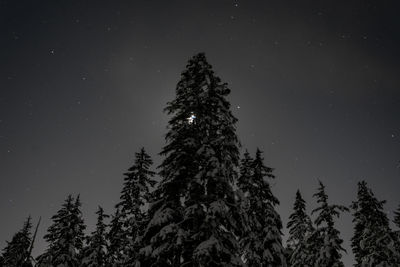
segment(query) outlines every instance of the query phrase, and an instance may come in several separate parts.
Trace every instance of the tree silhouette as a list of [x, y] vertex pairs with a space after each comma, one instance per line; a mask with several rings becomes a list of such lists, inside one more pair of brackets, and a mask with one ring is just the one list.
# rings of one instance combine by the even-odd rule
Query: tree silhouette
[[254, 161], [246, 152], [242, 161], [240, 175], [238, 181], [238, 185], [249, 203], [245, 205], [250, 230], [242, 241], [243, 257], [248, 266], [286, 266], [286, 261], [284, 251], [282, 244], [282, 223], [279, 215], [274, 208], [279, 202], [272, 192], [267, 178], [273, 178], [272, 169], [264, 165], [261, 151], [257, 149]]
[[289, 222], [287, 223], [287, 227], [289, 230], [289, 237], [287, 242], [288, 246], [289, 253], [289, 262], [291, 267], [301, 267], [312, 266], [313, 262], [309, 259], [312, 258], [311, 252], [308, 243], [308, 239], [315, 230], [313, 226], [310, 218], [306, 212], [306, 203], [304, 199], [303, 199], [299, 190], [297, 190], [296, 195], [294, 206], [294, 211], [289, 217]]
[[238, 241], [235, 236], [241, 231], [240, 222], [236, 220], [235, 214], [240, 214], [233, 189], [232, 184], [236, 176], [239, 156], [238, 148], [239, 144], [235, 131], [235, 124], [237, 120], [230, 111], [230, 103], [224, 98], [231, 92], [227, 87], [214, 73], [204, 54], [200, 53], [196, 55], [190, 60], [177, 86], [175, 99], [167, 104], [166, 112], [173, 115], [169, 123], [169, 130], [166, 136], [167, 144], [161, 153], [165, 158], [160, 167], [162, 179], [159, 189], [161, 199], [151, 207], [154, 214], [147, 227], [144, 238], [147, 245], [142, 251], [147, 255], [154, 257], [155, 265], [174, 266], [189, 264], [195, 266], [202, 266], [210, 264], [222, 264], [241, 265]]
[[328, 205], [328, 196], [325, 191], [325, 187], [320, 181], [317, 193], [313, 196], [317, 198], [318, 207], [312, 211], [312, 214], [317, 213], [317, 217], [315, 221], [317, 228], [315, 232], [317, 240], [321, 241], [316, 241], [315, 245], [320, 245], [318, 252], [315, 256], [315, 266], [326, 266], [339, 267], [344, 266], [341, 260], [341, 252], [346, 250], [342, 246], [343, 240], [339, 236], [340, 232], [335, 228], [334, 221], [334, 217], [339, 217], [341, 212], [348, 211], [348, 208], [340, 205]]
[[107, 227], [104, 221], [104, 219], [108, 218], [109, 216], [105, 214], [103, 208], [99, 206], [97, 213], [97, 219], [96, 228], [87, 239], [87, 246], [83, 248], [82, 256], [82, 260], [81, 267], [101, 267], [106, 266], [106, 249], [107, 245], [106, 238], [106, 229]]
[[29, 250], [32, 241], [31, 232], [32, 225], [31, 221], [31, 217], [29, 216], [24, 223], [22, 229], [15, 234], [10, 242], [7, 242], [6, 246], [3, 250], [2, 261], [3, 261], [1, 266], [7, 267], [22, 266], [32, 266], [30, 262], [29, 254]]
[[394, 234], [389, 227], [389, 220], [383, 209], [384, 201], [379, 201], [368, 187], [365, 181], [358, 182], [357, 200], [352, 203], [354, 229], [354, 235], [352, 238], [352, 248], [356, 261], [355, 267], [390, 266], [399, 266], [400, 262], [399, 251], [396, 251], [396, 239]]
[[45, 253], [38, 257], [38, 267], [55, 266], [64, 266], [73, 267], [80, 266], [81, 262], [81, 252], [83, 247], [84, 233], [85, 226], [80, 209], [81, 205], [79, 194], [76, 199], [69, 195], [62, 206], [62, 208], [52, 218], [53, 224], [48, 228], [47, 233], [44, 237], [49, 244], [47, 251]]

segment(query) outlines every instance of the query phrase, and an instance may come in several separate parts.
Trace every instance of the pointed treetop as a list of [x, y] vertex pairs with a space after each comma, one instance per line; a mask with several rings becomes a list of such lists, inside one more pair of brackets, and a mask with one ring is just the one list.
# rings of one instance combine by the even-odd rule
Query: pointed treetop
[[315, 220], [315, 223], [317, 226], [324, 222], [327, 224], [328, 228], [333, 228], [334, 224], [334, 217], [339, 217], [341, 212], [349, 211], [350, 210], [346, 207], [342, 205], [329, 205], [328, 202], [328, 196], [325, 190], [325, 185], [320, 181], [319, 180], [319, 185], [318, 192], [313, 195], [313, 196], [317, 198], [317, 203], [318, 203], [322, 204], [320, 206], [313, 210], [311, 214], [313, 214], [317, 212], [320, 212], [318, 216]]
[[26, 261], [28, 257], [29, 249], [31, 242], [32, 238], [31, 237], [31, 231], [32, 225], [31, 220], [31, 216], [29, 216], [24, 223], [22, 229], [13, 235], [11, 242], [7, 242], [7, 246], [3, 249], [4, 253], [2, 254], [4, 266], [22, 266]]
[[306, 212], [306, 204], [305, 200], [301, 196], [300, 190], [297, 190], [294, 205], [294, 211], [289, 217], [289, 221], [287, 225], [288, 230], [290, 235], [287, 243], [295, 243], [301, 241], [299, 240], [304, 240], [306, 233], [310, 231], [312, 227], [311, 219]]

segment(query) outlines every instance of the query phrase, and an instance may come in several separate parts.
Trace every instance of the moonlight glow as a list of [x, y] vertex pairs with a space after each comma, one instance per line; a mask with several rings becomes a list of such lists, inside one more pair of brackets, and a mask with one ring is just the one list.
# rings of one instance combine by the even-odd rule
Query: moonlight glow
[[187, 119], [188, 123], [191, 124], [193, 123], [195, 118], [197, 117], [192, 113]]

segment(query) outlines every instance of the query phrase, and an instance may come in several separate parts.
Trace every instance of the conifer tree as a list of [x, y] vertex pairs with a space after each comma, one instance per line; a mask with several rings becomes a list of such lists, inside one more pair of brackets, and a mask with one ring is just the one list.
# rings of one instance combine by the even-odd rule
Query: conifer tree
[[139, 242], [139, 238], [143, 233], [146, 221], [146, 210], [149, 203], [150, 191], [157, 182], [153, 179], [155, 172], [151, 171], [150, 168], [153, 163], [152, 159], [146, 152], [143, 147], [139, 152], [135, 153], [135, 158], [134, 165], [125, 173], [124, 184], [121, 194], [120, 201], [115, 207], [120, 210], [120, 218], [122, 222], [122, 230], [127, 242], [123, 252], [123, 261], [127, 264], [137, 257]]
[[328, 196], [325, 191], [325, 187], [320, 181], [318, 191], [314, 196], [317, 198], [318, 207], [312, 211], [312, 214], [317, 213], [317, 217], [315, 221], [317, 228], [315, 232], [316, 236], [314, 239], [320, 247], [318, 251], [314, 265], [320, 267], [344, 267], [344, 266], [341, 260], [342, 254], [341, 256], [342, 251], [345, 252], [345, 250], [342, 246], [343, 240], [339, 236], [340, 232], [335, 228], [334, 221], [334, 217], [340, 217], [340, 212], [349, 211], [346, 207], [339, 205], [328, 205]]
[[85, 227], [80, 209], [81, 205], [79, 194], [76, 199], [69, 195], [62, 206], [62, 208], [52, 218], [53, 224], [48, 228], [48, 232], [44, 237], [49, 244], [47, 251], [45, 253], [38, 257], [38, 267], [56, 266], [75, 267], [80, 266], [81, 262], [81, 256], [80, 254], [83, 246], [84, 234], [83, 232]]
[[82, 262], [81, 267], [101, 267], [106, 266], [106, 249], [107, 245], [106, 238], [106, 229], [107, 227], [104, 221], [109, 216], [105, 214], [103, 208], [99, 206], [97, 213], [96, 211], [97, 216], [96, 230], [92, 232], [90, 237], [88, 237], [87, 242], [87, 246], [83, 249]]
[[32, 224], [30, 215], [24, 223], [23, 228], [19, 231], [13, 236], [11, 241], [7, 243], [6, 247], [3, 249], [3, 253], [2, 257], [3, 263], [1, 266], [7, 267], [22, 266], [32, 266], [30, 262], [29, 255], [29, 249], [32, 241], [31, 232]]
[[189, 62], [177, 86], [175, 99], [167, 105], [166, 111], [173, 116], [169, 123], [169, 131], [166, 136], [167, 144], [161, 153], [165, 158], [161, 165], [160, 200], [152, 205], [152, 217], [146, 229], [144, 240], [147, 245], [142, 251], [151, 255], [155, 260], [154, 266], [177, 266], [186, 264], [194, 266], [204, 266], [209, 264], [238, 266], [242, 264], [239, 254], [238, 242], [236, 236], [241, 231], [238, 219], [239, 213], [232, 185], [233, 180], [236, 176], [236, 169], [239, 157], [238, 148], [239, 143], [235, 131], [235, 124], [237, 120], [230, 111], [230, 103], [224, 98], [231, 92], [227, 87], [214, 73], [204, 54], [200, 53], [194, 56]]
[[396, 249], [396, 239], [394, 234], [389, 227], [389, 219], [383, 209], [384, 201], [379, 201], [374, 195], [371, 189], [367, 187], [367, 184], [364, 180], [358, 183], [357, 200], [352, 203], [354, 230], [354, 235], [352, 238], [352, 248], [356, 261], [355, 267], [389, 266], [399, 266], [400, 262], [399, 252]]
[[115, 213], [111, 217], [111, 221], [109, 225], [109, 231], [106, 235], [107, 241], [107, 254], [106, 256], [107, 266], [118, 266], [122, 264], [123, 258], [124, 248], [128, 246], [128, 243], [123, 230], [123, 221], [121, 218], [121, 214], [119, 209], [116, 209]]
[[265, 166], [263, 162], [262, 152], [258, 148], [254, 160], [251, 159], [249, 155], [245, 153], [244, 158], [241, 162], [241, 174], [238, 180], [238, 185], [249, 201], [246, 211], [249, 223], [249, 227], [251, 230], [242, 241], [244, 246], [243, 251], [243, 256], [248, 266], [286, 266], [285, 252], [282, 243], [281, 233], [282, 223], [279, 215], [274, 208], [279, 202], [272, 192], [267, 178], [274, 178], [271, 168]]
[[314, 230], [310, 217], [306, 214], [306, 203], [304, 199], [303, 199], [299, 190], [297, 190], [296, 195], [294, 206], [294, 211], [289, 217], [289, 221], [287, 227], [289, 230], [289, 237], [287, 242], [288, 246], [288, 250], [290, 251], [289, 258], [289, 262], [291, 267], [311, 267], [314, 263], [309, 259], [312, 254], [307, 243], [310, 237]]

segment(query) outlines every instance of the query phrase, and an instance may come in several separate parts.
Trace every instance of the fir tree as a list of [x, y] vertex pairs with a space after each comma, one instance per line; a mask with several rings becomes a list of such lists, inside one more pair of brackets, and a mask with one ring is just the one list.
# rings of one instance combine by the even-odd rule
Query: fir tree
[[169, 123], [169, 131], [166, 136], [167, 144], [160, 154], [167, 156], [161, 165], [160, 200], [152, 205], [152, 217], [146, 229], [144, 240], [147, 245], [141, 252], [149, 254], [153, 257], [155, 266], [174, 266], [183, 265], [202, 266], [212, 264], [216, 265], [231, 264], [232, 266], [241, 265], [237, 237], [241, 227], [237, 219], [239, 214], [232, 185], [233, 180], [236, 176], [236, 168], [238, 164], [238, 142], [235, 132], [235, 126], [236, 120], [230, 110], [230, 104], [225, 98], [229, 93], [227, 85], [214, 75], [211, 66], [207, 62], [204, 54], [200, 53], [194, 56], [189, 62], [177, 86], [175, 99], [167, 105], [166, 111], [173, 116]]
[[53, 224], [48, 228], [48, 232], [44, 237], [49, 244], [47, 251], [38, 258], [38, 267], [52, 266], [75, 267], [80, 265], [81, 256], [80, 254], [83, 246], [84, 234], [83, 232], [85, 227], [80, 208], [81, 204], [79, 195], [75, 200], [70, 194], [61, 208], [52, 218]]
[[314, 265], [320, 267], [340, 267], [344, 266], [341, 260], [341, 252], [346, 250], [342, 246], [343, 240], [339, 236], [340, 232], [335, 228], [334, 221], [334, 217], [339, 217], [341, 212], [349, 210], [345, 207], [340, 205], [328, 205], [328, 196], [325, 191], [325, 187], [320, 181], [318, 191], [314, 196], [317, 198], [318, 207], [312, 211], [312, 214], [318, 213], [315, 222], [317, 228], [315, 232], [315, 236], [313, 238], [318, 245], [321, 245], [318, 252]]
[[82, 262], [81, 267], [101, 267], [106, 266], [106, 249], [107, 245], [106, 238], [106, 225], [103, 220], [110, 216], [104, 214], [103, 208], [99, 207], [96, 213], [98, 215], [97, 220], [96, 228], [94, 232], [92, 232], [90, 237], [88, 237], [87, 241], [87, 245], [84, 249], [82, 254], [83, 254]]
[[23, 228], [19, 231], [13, 236], [11, 241], [7, 243], [6, 247], [3, 249], [3, 253], [2, 257], [3, 263], [1, 266], [7, 267], [22, 266], [32, 266], [30, 260], [29, 249], [32, 241], [31, 232], [32, 224], [30, 215], [24, 223]]
[[109, 231], [106, 235], [107, 241], [107, 266], [116, 266], [120, 265], [123, 261], [123, 256], [124, 248], [127, 247], [128, 243], [123, 230], [123, 221], [121, 218], [121, 214], [119, 209], [116, 209], [114, 215], [112, 215], [110, 224], [109, 225]]
[[150, 191], [157, 182], [153, 179], [155, 172], [151, 171], [150, 168], [153, 163], [152, 159], [146, 152], [144, 148], [141, 148], [140, 152], [135, 153], [135, 158], [134, 165], [125, 173], [124, 184], [121, 194], [121, 200], [115, 207], [120, 210], [120, 218], [122, 222], [122, 231], [128, 243], [126, 245], [124, 249], [122, 262], [123, 260], [127, 264], [137, 257], [140, 237], [143, 233], [146, 221], [146, 213], [145, 211], [148, 207], [150, 195]]
[[311, 239], [309, 239], [314, 230], [312, 224], [310, 217], [306, 214], [306, 203], [304, 199], [303, 199], [299, 190], [297, 190], [296, 195], [294, 206], [294, 211], [289, 217], [289, 221], [287, 227], [289, 230], [288, 247], [288, 251], [290, 251], [289, 257], [290, 267], [309, 267], [313, 265], [312, 259], [310, 261], [311, 252], [307, 243]]
[[249, 223], [249, 227], [251, 230], [242, 241], [243, 247], [243, 256], [248, 266], [286, 266], [285, 252], [282, 243], [281, 233], [282, 223], [279, 215], [274, 208], [279, 202], [271, 191], [270, 186], [266, 178], [273, 178], [272, 169], [264, 165], [261, 151], [257, 149], [256, 155], [253, 161], [246, 152], [244, 158], [241, 162], [241, 167], [240, 176], [238, 180], [238, 185], [245, 197], [247, 197], [248, 203], [246, 211]]
[[389, 220], [383, 209], [385, 202], [377, 200], [372, 191], [367, 186], [367, 182], [363, 181], [358, 183], [358, 187], [357, 200], [352, 203], [354, 229], [354, 235], [352, 238], [352, 248], [356, 261], [355, 267], [389, 266], [399, 266], [400, 262], [399, 252], [395, 250], [396, 243], [396, 239], [394, 234], [389, 227]]

